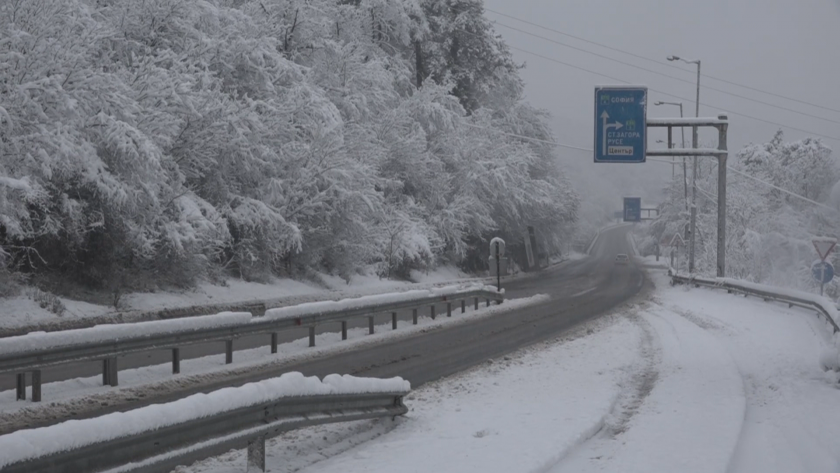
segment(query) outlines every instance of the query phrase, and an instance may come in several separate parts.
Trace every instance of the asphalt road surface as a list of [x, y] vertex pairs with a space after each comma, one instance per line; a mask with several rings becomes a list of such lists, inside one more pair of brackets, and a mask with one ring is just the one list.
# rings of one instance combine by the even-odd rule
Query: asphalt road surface
[[[601, 315], [637, 294], [644, 284], [644, 273], [633, 264], [616, 266], [614, 260], [617, 253], [632, 253], [625, 237], [630, 227], [622, 226], [602, 231], [590, 257], [565, 263], [546, 270], [536, 276], [510, 281], [505, 284], [506, 298], [519, 298], [539, 294], [549, 294], [550, 301], [516, 310], [507, 311], [472, 322], [456, 325], [406, 338], [363, 347], [353, 351], [247, 373], [242, 375], [213, 381], [194, 387], [121, 405], [112, 405], [79, 414], [77, 418], [94, 416], [118, 410], [126, 410], [149, 404], [170, 401], [198, 392], [207, 392], [227, 386], [235, 386], [276, 376], [289, 371], [299, 371], [306, 375], [323, 376], [334, 373], [371, 377], [400, 376], [410, 381], [413, 387], [462, 371], [487, 360], [553, 337], [582, 322]], [[85, 362], [46, 369], [43, 373], [44, 382], [83, 377], [101, 375], [102, 362]], [[170, 352], [166, 350], [123, 357], [119, 361], [120, 369], [171, 362]], [[182, 359], [224, 353], [224, 343], [215, 343], [181, 348]], [[260, 336], [235, 340], [235, 349], [268, 346], [268, 336]], [[280, 342], [307, 337], [306, 329], [280, 332]], [[0, 389], [14, 389], [14, 377], [4, 377], [0, 382]], [[339, 330], [337, 325], [319, 327], [319, 332]], [[410, 321], [411, 314], [407, 311], [398, 315], [401, 320]], [[387, 313], [377, 323], [386, 323], [390, 318]], [[349, 325], [366, 326], [364, 319]], [[439, 314], [446, 309], [438, 307]]]

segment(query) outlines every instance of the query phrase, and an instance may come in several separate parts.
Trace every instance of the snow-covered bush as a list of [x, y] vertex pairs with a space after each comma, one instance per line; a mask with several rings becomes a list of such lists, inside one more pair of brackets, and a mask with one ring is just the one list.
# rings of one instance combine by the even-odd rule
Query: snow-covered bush
[[[730, 158], [729, 165], [764, 182], [746, 178], [732, 171], [728, 173], [727, 198], [727, 276], [778, 286], [813, 290], [818, 287], [810, 274], [810, 266], [817, 257], [811, 242], [814, 237], [840, 234], [840, 207], [830, 199], [832, 190], [840, 178], [840, 164], [827, 147], [818, 140], [809, 138], [786, 143], [780, 131], [768, 144], [749, 145]], [[716, 273], [717, 229], [717, 204], [705, 194], [715, 196], [717, 173], [712, 160], [702, 160], [698, 177], [698, 206], [696, 252], [696, 265], [699, 272], [711, 275]], [[652, 227], [652, 235], [657, 238], [683, 231], [689, 219], [680, 176], [669, 189], [669, 197], [662, 207], [662, 217]], [[838, 296], [838, 287], [833, 283], [826, 287], [829, 295]], [[820, 202], [837, 210], [821, 208]], [[794, 197], [781, 189], [805, 198]]]
[[48, 273], [118, 294], [128, 286], [192, 285], [196, 280], [225, 273], [249, 279], [264, 279], [277, 274], [303, 274], [315, 267], [347, 277], [373, 264], [384, 277], [401, 277], [444, 261], [459, 263], [497, 233], [515, 244], [528, 224], [536, 228], [549, 254], [559, 250], [574, 230], [579, 200], [556, 163], [552, 148], [511, 135], [550, 140], [546, 114], [524, 103], [518, 69], [504, 43], [493, 32], [479, 0], [418, 0], [337, 2], [333, 0], [150, 0], [31, 0], [0, 3], [0, 251], [4, 267], [30, 274]]

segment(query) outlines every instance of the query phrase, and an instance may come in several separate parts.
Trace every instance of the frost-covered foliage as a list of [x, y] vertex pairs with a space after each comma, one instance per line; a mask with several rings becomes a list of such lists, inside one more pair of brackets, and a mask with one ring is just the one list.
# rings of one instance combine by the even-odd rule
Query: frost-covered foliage
[[[810, 266], [818, 257], [812, 245], [813, 237], [840, 235], [840, 199], [836, 199], [840, 172], [840, 165], [829, 149], [817, 139], [810, 138], [786, 143], [779, 131], [769, 143], [749, 145], [730, 158], [729, 166], [772, 185], [767, 185], [729, 171], [727, 191], [727, 276], [779, 286], [813, 289], [816, 283], [810, 273]], [[717, 205], [711, 198], [716, 196], [717, 182], [716, 164], [711, 160], [701, 160], [701, 170], [698, 177], [698, 205], [696, 263], [699, 272], [714, 276], [716, 271]], [[669, 198], [661, 209], [662, 218], [651, 229], [656, 238], [681, 232], [688, 221], [688, 211], [680, 183], [675, 182], [669, 190]], [[783, 192], [779, 188], [837, 209], [830, 210]], [[834, 294], [838, 287], [832, 286], [827, 289]]]
[[528, 225], [535, 226], [552, 251], [573, 228], [579, 201], [556, 165], [551, 149], [498, 132], [550, 139], [544, 114], [522, 101], [522, 85], [507, 47], [493, 32], [477, 0], [8, 0], [0, 2], [0, 268], [0, 278], [9, 271], [59, 275], [90, 286], [115, 290], [142, 283], [190, 285], [198, 278], [221, 270], [250, 280], [315, 267], [348, 276], [360, 268], [374, 264], [383, 276], [397, 276], [447, 260], [467, 265], [491, 234], [500, 234], [515, 245]]

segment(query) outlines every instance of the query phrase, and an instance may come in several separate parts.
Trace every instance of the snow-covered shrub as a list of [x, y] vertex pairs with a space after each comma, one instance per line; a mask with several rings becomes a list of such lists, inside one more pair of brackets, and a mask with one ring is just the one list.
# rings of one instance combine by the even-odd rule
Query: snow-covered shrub
[[47, 310], [59, 316], [63, 315], [66, 310], [66, 308], [62, 301], [55, 295], [34, 287], [29, 287], [26, 291], [26, 295], [43, 309]]
[[[832, 210], [818, 205], [824, 201], [832, 207], [831, 192], [840, 178], [840, 163], [820, 140], [810, 138], [788, 142], [783, 141], [783, 135], [779, 131], [769, 143], [749, 145], [730, 158], [729, 166], [764, 182], [746, 178], [730, 170], [727, 187], [727, 276], [779, 286], [813, 290], [818, 288], [810, 273], [810, 266], [817, 257], [811, 242], [814, 237], [840, 234], [839, 206]], [[717, 266], [717, 204], [705, 194], [715, 196], [717, 173], [712, 160], [701, 160], [697, 184], [698, 190], [696, 257], [697, 271], [714, 276]], [[652, 227], [652, 234], [657, 237], [679, 233], [688, 222], [688, 212], [682, 192], [680, 176], [669, 189], [668, 198], [663, 205], [662, 217]], [[838, 288], [833, 283], [826, 286], [827, 294], [836, 297]]]
[[567, 243], [577, 218], [578, 198], [559, 168], [552, 147], [511, 135], [551, 140], [546, 114], [525, 103], [517, 65], [483, 13], [481, 2], [468, 1], [458, 10], [439, 0], [340, 2], [332, 0], [243, 1], [199, 0], [31, 0], [0, 3], [0, 232], [0, 254], [7, 255], [6, 267], [31, 273], [46, 272], [110, 292], [156, 285], [191, 285], [202, 278], [222, 279], [225, 273], [253, 280], [322, 269], [348, 277], [373, 264], [383, 276], [401, 277], [444, 261], [461, 262], [494, 235], [519, 236], [527, 225], [536, 228], [550, 255]]

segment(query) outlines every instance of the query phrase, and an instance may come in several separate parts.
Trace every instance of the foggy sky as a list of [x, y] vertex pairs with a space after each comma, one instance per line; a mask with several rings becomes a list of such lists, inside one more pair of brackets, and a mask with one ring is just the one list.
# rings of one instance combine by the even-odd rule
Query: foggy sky
[[[485, 7], [576, 36], [664, 62], [669, 54], [702, 61], [701, 84], [840, 122], [840, 113], [820, 109], [712, 80], [711, 76], [840, 110], [840, 0], [584, 0], [485, 0]], [[487, 11], [486, 16], [497, 23], [494, 27], [509, 45], [683, 98], [676, 98], [650, 90], [648, 112], [651, 117], [679, 116], [678, 107], [652, 105], [656, 101], [682, 101], [686, 116], [694, 116], [696, 66], [681, 64], [683, 71], [625, 55], [515, 21]], [[527, 65], [522, 73], [528, 101], [551, 112], [556, 141], [591, 149], [593, 138], [593, 88], [598, 85], [614, 85], [618, 82], [513, 50], [516, 61]], [[733, 114], [741, 113], [840, 139], [840, 123], [831, 123], [701, 88], [700, 116], [716, 116], [720, 111], [730, 112], [729, 148], [736, 151], [749, 142], [768, 142], [779, 127]], [[586, 194], [600, 193], [603, 200], [630, 193], [653, 199], [671, 173], [670, 165], [650, 163], [642, 165], [614, 164], [593, 164], [591, 153], [559, 149], [560, 158], [574, 168], [571, 173], [585, 176]], [[508, 29], [505, 24], [528, 32], [690, 81], [685, 83], [580, 52]], [[782, 127], [787, 139], [799, 139], [810, 135]], [[649, 136], [649, 147], [667, 146], [654, 142], [666, 139], [663, 132]], [[822, 138], [825, 144], [840, 153], [839, 139]], [[701, 135], [701, 141], [716, 142], [716, 134], [711, 131]], [[680, 136], [673, 137], [679, 146]], [[686, 135], [690, 147], [690, 131]]]

